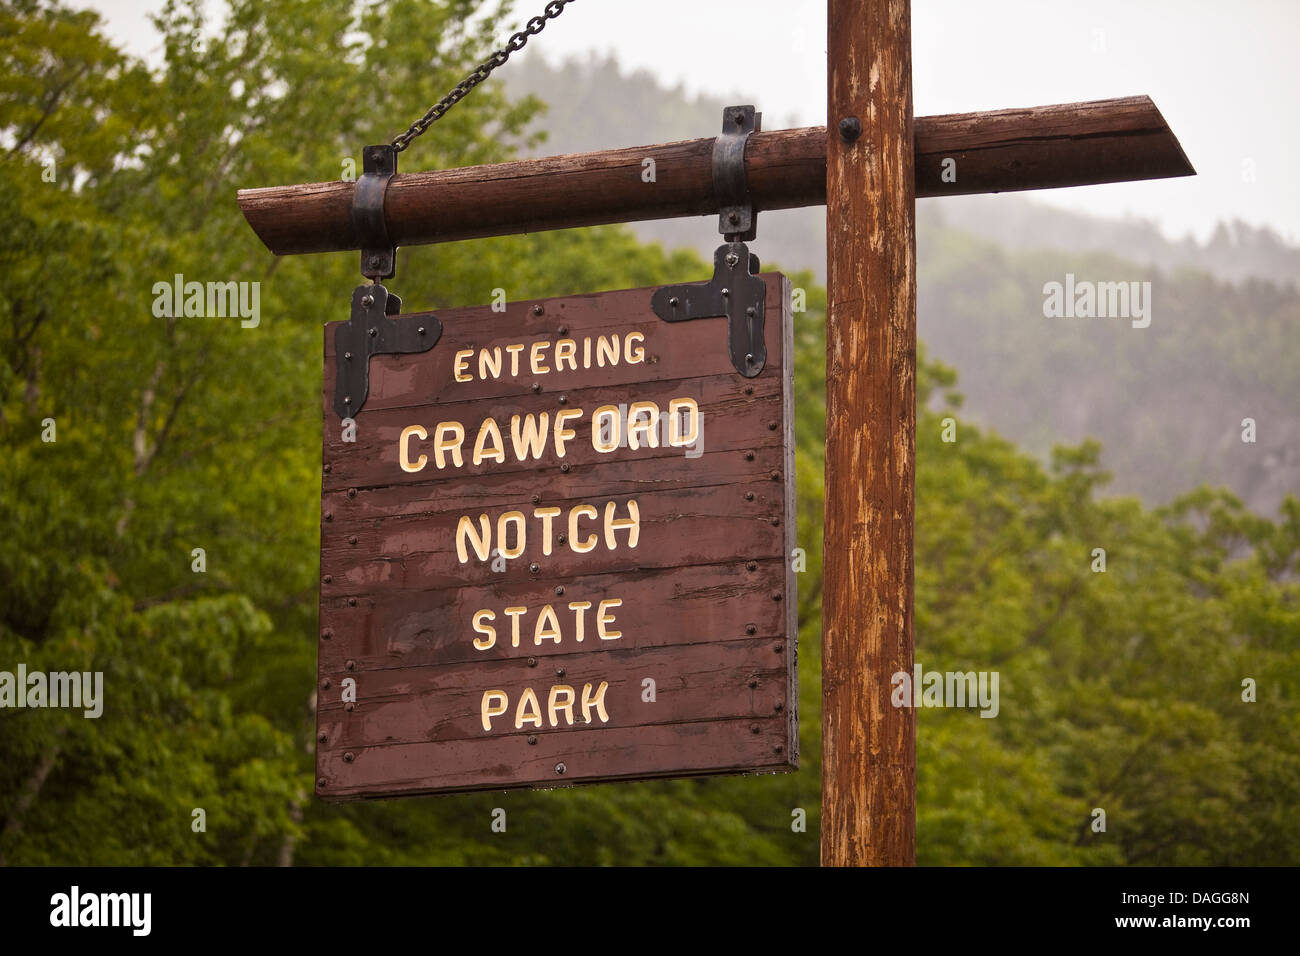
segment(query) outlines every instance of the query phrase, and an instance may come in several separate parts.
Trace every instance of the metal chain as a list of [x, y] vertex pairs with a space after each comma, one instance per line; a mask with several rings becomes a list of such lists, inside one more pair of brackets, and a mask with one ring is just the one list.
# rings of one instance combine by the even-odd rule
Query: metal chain
[[480, 64], [422, 117], [413, 123], [406, 132], [396, 137], [391, 144], [398, 153], [404, 150], [414, 138], [420, 135], [481, 83], [497, 68], [505, 64], [512, 53], [522, 50], [530, 37], [540, 33], [548, 21], [559, 16], [567, 4], [576, 0], [551, 0], [545, 6], [543, 15], [531, 18], [524, 29], [512, 35], [503, 48], [495, 52]]

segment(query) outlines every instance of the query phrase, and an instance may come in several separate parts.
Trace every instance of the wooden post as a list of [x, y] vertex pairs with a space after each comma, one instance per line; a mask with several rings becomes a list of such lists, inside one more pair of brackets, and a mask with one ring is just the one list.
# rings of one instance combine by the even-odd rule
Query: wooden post
[[[891, 674], [913, 668], [913, 546], [915, 446], [916, 307], [915, 198], [909, 0], [828, 0], [827, 252], [828, 280], [823, 630], [822, 641], [823, 745], [821, 847], [822, 865], [912, 865], [915, 861], [915, 721], [912, 707], [891, 707]], [[860, 136], [848, 142], [840, 130], [843, 120], [860, 124]]]

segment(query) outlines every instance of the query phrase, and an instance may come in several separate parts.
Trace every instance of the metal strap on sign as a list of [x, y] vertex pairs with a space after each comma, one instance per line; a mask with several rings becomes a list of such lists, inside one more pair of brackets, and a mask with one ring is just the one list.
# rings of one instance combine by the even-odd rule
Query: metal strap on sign
[[760, 266], [758, 257], [750, 252], [745, 242], [756, 237], [756, 215], [748, 189], [743, 158], [749, 135], [761, 128], [761, 115], [750, 105], [725, 107], [722, 134], [715, 139], [713, 151], [713, 175], [715, 195], [720, 205], [719, 230], [727, 241], [715, 251], [714, 276], [708, 281], [662, 287], [652, 295], [651, 308], [661, 320], [672, 322], [725, 316], [728, 320], [728, 349], [733, 367], [743, 376], [753, 378], [762, 372], [767, 358], [764, 329], [766, 283], [757, 277]]
[[398, 151], [390, 144], [366, 146], [363, 151], [363, 174], [356, 183], [351, 210], [351, 221], [361, 249], [361, 273], [375, 281], [394, 277], [396, 248], [389, 236], [384, 206], [387, 188], [397, 169]]
[[355, 418], [368, 397], [370, 357], [375, 354], [405, 354], [426, 352], [434, 347], [442, 334], [442, 323], [431, 313], [398, 316], [402, 302], [381, 284], [358, 286], [353, 292], [351, 318], [335, 328], [335, 361], [337, 370], [334, 408], [340, 419]]

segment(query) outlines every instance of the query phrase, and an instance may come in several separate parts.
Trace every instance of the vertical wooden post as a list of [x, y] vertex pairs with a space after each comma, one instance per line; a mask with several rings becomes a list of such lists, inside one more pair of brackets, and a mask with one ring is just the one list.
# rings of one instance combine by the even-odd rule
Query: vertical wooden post
[[[823, 744], [821, 852], [822, 865], [910, 865], [915, 863], [915, 710], [890, 706], [892, 674], [913, 668], [913, 557], [916, 351], [915, 198], [909, 0], [828, 0], [827, 248], [828, 282], [823, 630], [822, 643]], [[852, 140], [854, 119], [861, 133]]]

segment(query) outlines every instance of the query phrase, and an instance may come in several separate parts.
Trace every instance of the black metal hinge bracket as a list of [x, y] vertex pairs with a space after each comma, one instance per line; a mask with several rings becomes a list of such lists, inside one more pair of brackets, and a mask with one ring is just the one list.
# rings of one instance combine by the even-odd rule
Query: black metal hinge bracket
[[716, 249], [714, 274], [711, 280], [659, 288], [652, 296], [651, 306], [658, 317], [669, 322], [724, 316], [728, 318], [728, 346], [733, 367], [745, 377], [755, 377], [762, 371], [767, 358], [764, 333], [765, 283], [757, 276], [759, 261], [743, 242], [728, 242]]
[[715, 198], [720, 207], [719, 230], [728, 242], [747, 242], [756, 238], [756, 214], [748, 190], [744, 159], [747, 142], [751, 133], [761, 130], [761, 115], [752, 105], [728, 106], [723, 111], [723, 131], [714, 141], [712, 157], [712, 174]]
[[363, 152], [363, 174], [356, 183], [351, 210], [351, 221], [361, 249], [361, 273], [375, 281], [394, 277], [396, 248], [389, 237], [384, 206], [387, 187], [397, 170], [398, 152], [394, 146], [385, 144], [364, 147]]
[[719, 229], [726, 242], [715, 251], [714, 275], [711, 280], [659, 288], [652, 296], [651, 308], [663, 321], [674, 322], [725, 316], [728, 320], [728, 345], [732, 366], [745, 377], [755, 377], [765, 368], [766, 356], [764, 328], [765, 284], [758, 276], [759, 259], [744, 243], [756, 237], [756, 213], [748, 189], [743, 156], [749, 135], [761, 129], [761, 116], [752, 105], [728, 106], [723, 111], [723, 133], [714, 140], [712, 163], [715, 196], [720, 206]]
[[335, 328], [335, 359], [337, 370], [334, 409], [341, 419], [354, 418], [366, 401], [369, 385], [369, 363], [371, 355], [385, 353], [423, 353], [433, 348], [442, 334], [441, 320], [431, 314], [400, 316], [401, 300], [378, 283], [358, 286], [353, 293], [350, 319]]

